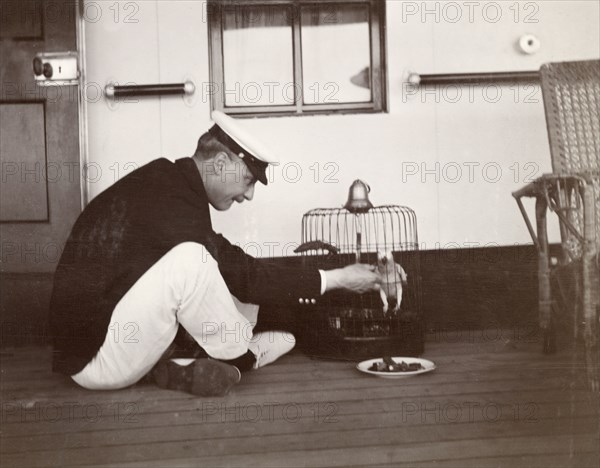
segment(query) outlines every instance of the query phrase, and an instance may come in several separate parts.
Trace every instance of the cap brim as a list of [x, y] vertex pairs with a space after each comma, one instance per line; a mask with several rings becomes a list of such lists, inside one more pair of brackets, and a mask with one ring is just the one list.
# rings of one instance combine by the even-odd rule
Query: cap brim
[[242, 158], [249, 170], [257, 180], [261, 182], [264, 185], [268, 185], [268, 180], [266, 174], [266, 170], [259, 168], [245, 160], [245, 158]]

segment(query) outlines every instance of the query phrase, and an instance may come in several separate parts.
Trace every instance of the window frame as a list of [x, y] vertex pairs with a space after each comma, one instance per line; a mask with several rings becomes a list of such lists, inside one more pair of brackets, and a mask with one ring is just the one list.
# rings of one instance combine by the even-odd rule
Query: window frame
[[[230, 115], [245, 117], [296, 116], [335, 113], [376, 113], [387, 112], [388, 106], [387, 94], [386, 51], [387, 47], [385, 29], [386, 22], [385, 13], [385, 0], [318, 0], [230, 0], [208, 0], [207, 13], [209, 48], [209, 70], [210, 82], [216, 89], [215, 93], [210, 92], [211, 110], [218, 110]], [[223, 10], [251, 6], [290, 5], [296, 9], [292, 23], [293, 72], [294, 84], [294, 104], [249, 106], [225, 106], [223, 31]], [[303, 79], [301, 30], [299, 9], [303, 5], [337, 5], [353, 4], [364, 4], [369, 6], [370, 65], [371, 83], [371, 102], [332, 103], [304, 104], [302, 95], [296, 95], [298, 87], [302, 88]]]

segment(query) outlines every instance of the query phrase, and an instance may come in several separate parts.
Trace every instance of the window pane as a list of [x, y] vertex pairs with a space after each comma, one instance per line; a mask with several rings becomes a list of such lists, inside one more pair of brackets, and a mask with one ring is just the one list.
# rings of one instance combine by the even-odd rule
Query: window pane
[[234, 8], [223, 9], [223, 41], [225, 96], [225, 106], [289, 105], [294, 103], [292, 31], [292, 11], [289, 6], [275, 5], [253, 6], [242, 6], [236, 3]]
[[303, 68], [303, 99], [305, 104], [360, 102], [371, 102], [371, 92], [369, 14], [369, 6], [364, 4], [350, 5], [317, 4], [301, 7], [302, 64]]

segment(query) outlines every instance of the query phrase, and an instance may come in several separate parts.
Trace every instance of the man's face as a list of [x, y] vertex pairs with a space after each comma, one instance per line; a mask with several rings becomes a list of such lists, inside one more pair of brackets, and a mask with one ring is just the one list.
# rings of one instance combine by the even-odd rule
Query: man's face
[[245, 199], [250, 201], [253, 197], [256, 180], [245, 164], [242, 159], [235, 155], [226, 155], [223, 153], [224, 158], [218, 156], [215, 160], [214, 172], [205, 187], [210, 204], [216, 209], [220, 211], [224, 211], [230, 208], [234, 202], [242, 203]]

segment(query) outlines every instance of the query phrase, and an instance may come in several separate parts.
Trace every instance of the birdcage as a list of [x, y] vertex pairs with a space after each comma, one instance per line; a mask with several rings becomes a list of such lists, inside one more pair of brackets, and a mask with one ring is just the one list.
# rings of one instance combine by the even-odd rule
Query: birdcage
[[338, 290], [326, 293], [313, 307], [304, 308], [299, 341], [305, 352], [314, 356], [352, 360], [386, 355], [399, 356], [413, 356], [421, 354], [424, 349], [424, 332], [416, 214], [412, 209], [404, 206], [388, 205], [374, 207], [368, 199], [369, 186], [358, 180], [351, 186], [348, 201], [343, 208], [314, 209], [303, 215], [302, 222], [302, 245], [295, 251], [302, 255], [302, 264], [327, 270], [342, 267], [355, 262], [375, 265], [382, 275], [385, 298], [376, 292], [358, 294]]

